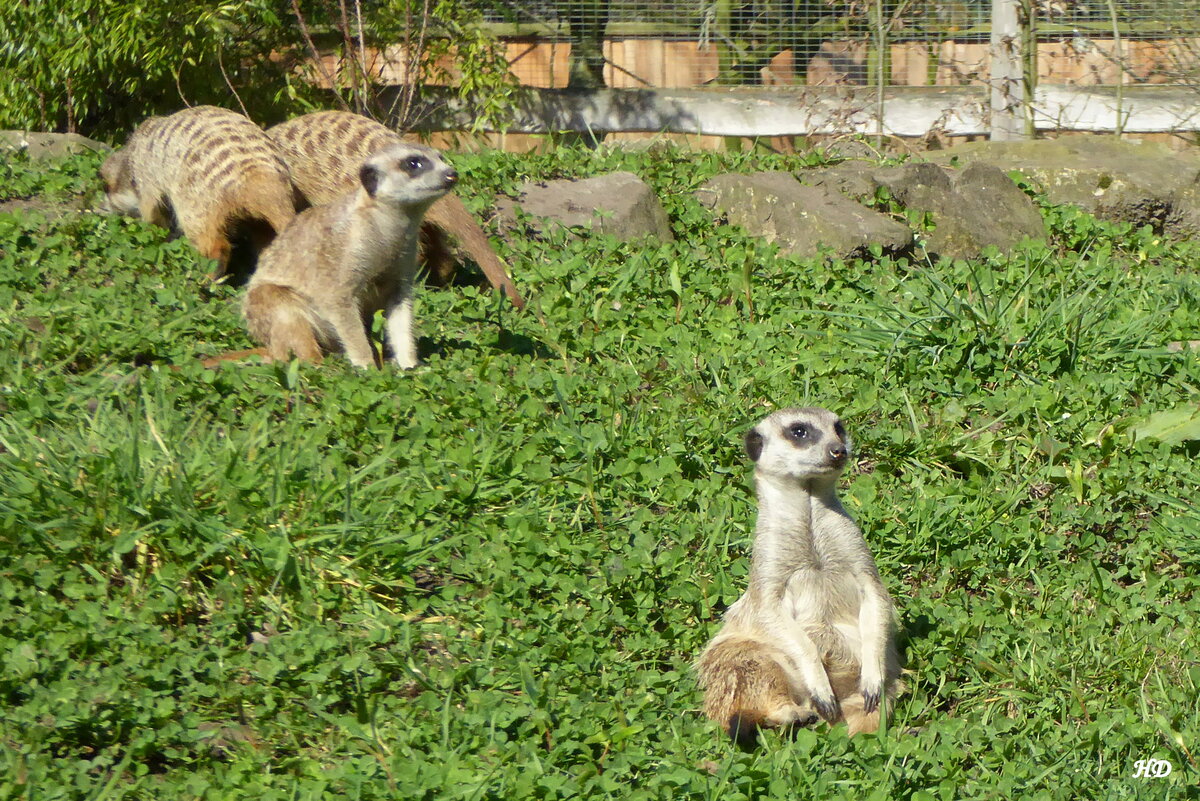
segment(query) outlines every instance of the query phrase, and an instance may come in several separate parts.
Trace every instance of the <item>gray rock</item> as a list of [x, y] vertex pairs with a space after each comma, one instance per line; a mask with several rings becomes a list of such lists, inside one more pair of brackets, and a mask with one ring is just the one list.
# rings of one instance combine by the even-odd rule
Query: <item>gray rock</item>
[[42, 159], [60, 157], [90, 151], [108, 152], [112, 149], [105, 144], [77, 134], [65, 134], [17, 131], [0, 131], [0, 150], [13, 150], [25, 152], [31, 159]]
[[951, 193], [953, 189], [953, 184], [946, 170], [934, 164], [926, 163], [910, 163], [899, 166], [878, 168], [871, 175], [878, 185], [888, 189], [892, 197], [907, 206], [904, 198], [924, 198], [932, 192]]
[[[519, 207], [524, 212], [544, 222], [561, 226], [590, 228], [626, 241], [651, 236], [668, 241], [673, 240], [668, 218], [656, 195], [640, 178], [630, 172], [616, 172], [592, 178], [577, 180], [560, 180], [522, 185], [517, 200], [503, 199], [497, 203], [498, 219], [505, 228], [512, 230], [517, 227], [515, 209]], [[537, 224], [535, 233], [546, 230], [545, 224]]]
[[1045, 238], [1044, 220], [1034, 204], [1005, 173], [993, 166], [979, 163], [960, 171], [947, 171], [931, 163], [905, 165], [876, 175], [906, 209], [928, 213], [934, 226], [924, 245], [929, 253], [954, 259], [976, 258], [988, 245], [1009, 251], [1026, 238]]
[[865, 255], [870, 245], [878, 244], [887, 252], [901, 252], [912, 246], [913, 234], [905, 225], [856, 203], [832, 188], [805, 186], [788, 172], [770, 172], [749, 175], [727, 174], [717, 176], [706, 183], [696, 194], [701, 203], [750, 233], [778, 243], [784, 252], [802, 257], [819, 256], [823, 246], [842, 258]]
[[832, 166], [806, 169], [796, 175], [802, 183], [813, 186], [830, 188], [838, 191], [855, 200], [864, 201], [873, 199], [877, 190], [881, 185], [873, 173], [880, 169], [878, 165], [864, 161], [848, 161]]
[[832, 167], [807, 170], [799, 176], [806, 183], [833, 188], [857, 200], [864, 201], [875, 198], [880, 189], [886, 189], [890, 197], [907, 209], [928, 213], [934, 226], [924, 246], [929, 253], [954, 258], [973, 258], [990, 245], [1008, 251], [1026, 238], [1043, 238], [1045, 234], [1043, 218], [1031, 199], [1000, 169], [980, 163], [958, 171], [930, 163], [910, 163], [893, 167], [882, 167], [864, 162], [847, 162]]
[[1164, 231], [1172, 236], [1189, 237], [1200, 235], [1200, 182], [1189, 185], [1171, 195], [1171, 208], [1166, 214], [1163, 227]]
[[1200, 232], [1200, 158], [1194, 154], [1177, 153], [1155, 143], [1141, 143], [1100, 136], [1065, 136], [1057, 139], [1022, 142], [976, 142], [957, 146], [928, 156], [932, 162], [965, 164], [985, 162], [1004, 170], [1018, 170], [1036, 185], [1052, 202], [1074, 204], [1103, 218], [1150, 225], [1171, 235], [1191, 235]]

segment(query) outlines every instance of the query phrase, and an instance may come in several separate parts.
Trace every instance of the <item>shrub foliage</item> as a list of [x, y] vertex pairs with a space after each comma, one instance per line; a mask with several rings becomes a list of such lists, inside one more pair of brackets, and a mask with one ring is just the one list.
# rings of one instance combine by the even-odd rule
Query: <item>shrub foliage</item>
[[[353, 3], [324, 0], [82, 0], [19, 0], [0, 6], [0, 129], [64, 130], [108, 137], [129, 128], [151, 113], [169, 113], [185, 105], [208, 103], [249, 110], [259, 122], [272, 122], [313, 107], [334, 104], [379, 115], [404, 111], [377, 99], [375, 89], [379, 76], [372, 54], [377, 47], [400, 43], [409, 49], [408, 91], [428, 82], [454, 83], [463, 92], [482, 92], [493, 100], [482, 111], [494, 114], [511, 81], [494, 42], [473, 25], [476, 15], [462, 4], [444, 0], [434, 3], [399, 0]], [[335, 56], [333, 69], [316, 67], [313, 52]]]

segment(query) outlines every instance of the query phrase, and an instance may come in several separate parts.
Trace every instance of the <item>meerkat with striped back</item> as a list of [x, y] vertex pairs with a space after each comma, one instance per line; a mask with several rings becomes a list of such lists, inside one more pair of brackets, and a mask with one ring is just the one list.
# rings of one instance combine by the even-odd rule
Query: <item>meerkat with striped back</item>
[[291, 353], [304, 360], [319, 361], [326, 352], [342, 351], [357, 368], [375, 365], [375, 353], [367, 334], [375, 310], [385, 311], [387, 340], [396, 365], [404, 370], [416, 366], [417, 354], [412, 322], [419, 226], [428, 208], [454, 186], [459, 176], [432, 148], [401, 142], [374, 153], [359, 166], [359, 187], [330, 202], [304, 210], [263, 253], [244, 300], [243, 311], [252, 336], [263, 344], [268, 359], [287, 359]]
[[184, 233], [202, 255], [217, 261], [214, 278], [232, 270], [243, 274], [251, 272], [258, 255], [294, 217], [297, 197], [287, 169], [274, 144], [258, 126], [241, 114], [211, 106], [198, 106], [164, 117], [150, 117], [137, 127], [123, 148], [110, 155], [100, 169], [106, 192], [105, 210], [139, 217], [166, 228]]
[[[310, 205], [326, 203], [356, 186], [358, 168], [367, 157], [384, 148], [404, 143], [405, 139], [382, 124], [363, 116], [349, 112], [327, 111], [307, 114], [269, 128], [267, 133], [277, 145], [290, 170], [296, 188]], [[457, 241], [462, 249], [478, 264], [493, 287], [501, 289], [514, 305], [521, 309], [524, 302], [492, 247], [485, 233], [459, 198], [448, 194], [430, 208], [421, 229], [422, 254], [431, 283], [444, 286], [453, 278], [454, 264], [447, 238]]]
[[704, 712], [744, 747], [754, 744], [759, 728], [809, 725], [821, 718], [833, 723], [845, 720], [851, 734], [874, 731], [879, 727], [881, 698], [893, 699], [900, 686], [893, 627], [894, 608], [861, 531], [837, 499], [836, 482], [849, 459], [851, 443], [839, 418], [824, 408], [796, 408], [777, 411], [754, 426], [745, 436], [745, 449], [754, 464], [759, 508], [747, 591], [727, 610], [723, 627], [709, 643], [696, 664], [705, 695]]

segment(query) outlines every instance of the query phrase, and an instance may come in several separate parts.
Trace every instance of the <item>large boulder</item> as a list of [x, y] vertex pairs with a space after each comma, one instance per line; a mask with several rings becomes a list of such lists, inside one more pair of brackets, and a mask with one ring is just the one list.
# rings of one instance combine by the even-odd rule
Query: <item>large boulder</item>
[[979, 162], [961, 170], [947, 171], [933, 164], [912, 164], [876, 173], [877, 178], [905, 208], [929, 214], [934, 228], [926, 237], [925, 249], [932, 254], [952, 258], [974, 258], [990, 245], [1007, 252], [1027, 238], [1045, 238], [1044, 220], [1030, 198], [999, 168]]
[[954, 258], [975, 258], [989, 245], [1007, 251], [1026, 239], [1045, 237], [1044, 221], [1031, 199], [1000, 169], [986, 164], [973, 164], [962, 170], [947, 169], [932, 163], [910, 163], [893, 167], [883, 167], [863, 161], [851, 161], [829, 167], [806, 170], [798, 176], [804, 183], [836, 190], [854, 199], [866, 201], [879, 197], [881, 188], [887, 190], [886, 195], [907, 209], [929, 214], [935, 229], [926, 237], [925, 248], [929, 253]]
[[869, 201], [876, 197], [876, 193], [882, 184], [873, 174], [881, 168], [876, 163], [860, 160], [849, 160], [830, 166], [805, 169], [796, 174], [799, 180], [807, 185], [832, 189], [858, 201]]
[[1065, 136], [1057, 139], [1014, 142], [973, 142], [927, 155], [931, 161], [944, 164], [988, 163], [1007, 171], [1018, 170], [1053, 202], [1077, 205], [1103, 218], [1150, 225], [1171, 235], [1193, 235], [1200, 232], [1200, 155], [1173, 152], [1161, 144], [1134, 142], [1103, 136]]
[[503, 199], [497, 203], [497, 214], [502, 226], [512, 231], [517, 227], [516, 208], [537, 219], [533, 224], [535, 234], [546, 230], [546, 225], [557, 225], [569, 228], [584, 227], [627, 241], [652, 236], [668, 241], [673, 239], [667, 215], [653, 190], [634, 174], [627, 172], [616, 172], [586, 179], [527, 183], [520, 188], [517, 199]]
[[31, 159], [41, 159], [58, 157], [91, 151], [107, 152], [112, 149], [105, 144], [77, 134], [67, 134], [15, 131], [0, 131], [0, 150], [13, 150], [26, 153]]
[[913, 235], [906, 225], [865, 207], [832, 188], [804, 186], [792, 174], [784, 172], [768, 172], [747, 175], [727, 174], [715, 176], [695, 193], [699, 201], [732, 224], [742, 227], [749, 233], [777, 243], [784, 252], [801, 257], [816, 257], [825, 249], [842, 258], [865, 256], [873, 243], [881, 246], [885, 252], [895, 253], [907, 250], [913, 242]]

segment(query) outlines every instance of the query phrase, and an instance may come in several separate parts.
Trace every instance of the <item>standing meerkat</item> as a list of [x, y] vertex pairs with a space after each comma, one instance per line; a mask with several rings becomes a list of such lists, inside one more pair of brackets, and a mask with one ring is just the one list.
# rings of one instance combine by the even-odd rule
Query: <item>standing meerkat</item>
[[366, 334], [375, 310], [385, 310], [387, 339], [396, 364], [405, 370], [417, 364], [412, 312], [419, 228], [425, 211], [455, 185], [458, 175], [433, 149], [403, 142], [377, 152], [359, 165], [359, 187], [332, 202], [303, 211], [264, 252], [249, 285], [242, 309], [253, 337], [263, 343], [269, 359], [286, 359], [292, 352], [301, 359], [319, 361], [323, 351], [341, 350], [356, 367], [374, 366], [374, 352]]
[[217, 260], [214, 278], [224, 275], [232, 265], [241, 272], [249, 272], [257, 256], [294, 217], [296, 197], [287, 168], [269, 137], [256, 125], [242, 114], [211, 106], [198, 106], [164, 117], [152, 117], [139, 124], [123, 148], [110, 156], [101, 167], [109, 210], [137, 216], [171, 230], [181, 230], [203, 256]]
[[822, 408], [792, 408], [773, 412], [745, 434], [745, 450], [755, 464], [755, 480], [759, 506], [748, 589], [726, 612], [724, 626], [707, 646], [696, 664], [705, 694], [704, 712], [743, 746], [755, 743], [758, 728], [809, 725], [821, 717], [832, 723], [845, 719], [851, 734], [878, 729], [880, 698], [896, 696], [899, 672], [893, 629], [894, 609], [860, 529], [838, 501], [835, 485], [849, 458], [851, 443], [838, 416]]
[[[307, 114], [269, 128], [266, 133], [275, 142], [291, 173], [294, 184], [307, 203], [314, 205], [327, 203], [356, 186], [358, 168], [366, 158], [379, 150], [406, 142], [397, 133], [378, 122], [352, 112], [326, 111]], [[459, 198], [449, 195], [434, 203], [429, 210], [421, 230], [424, 262], [428, 265], [430, 279], [437, 285], [446, 285], [453, 276], [454, 267], [446, 236], [458, 240], [465, 252], [476, 261], [493, 287], [501, 289], [515, 306], [522, 309], [524, 302], [494, 251], [485, 233]]]

